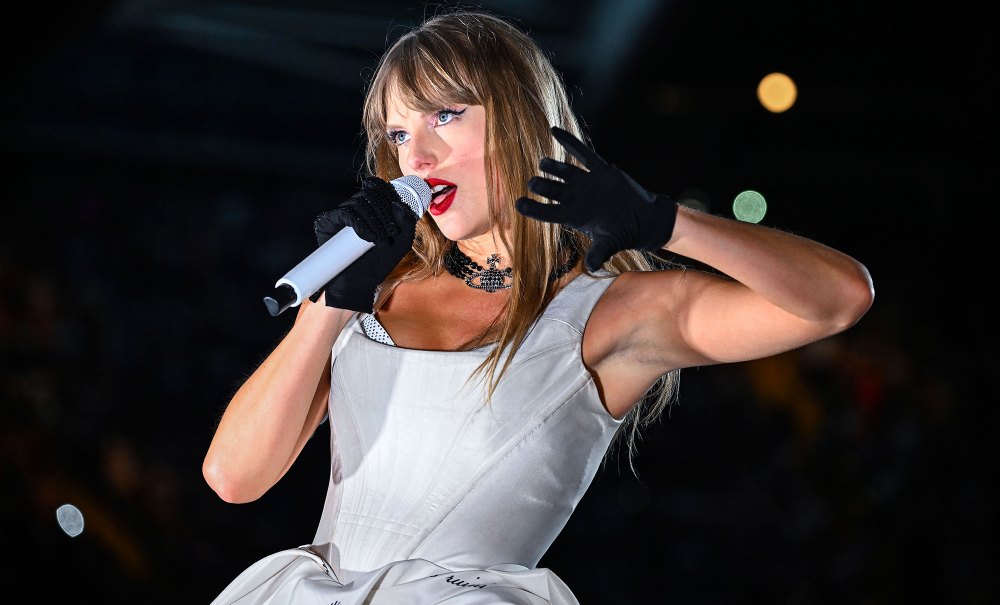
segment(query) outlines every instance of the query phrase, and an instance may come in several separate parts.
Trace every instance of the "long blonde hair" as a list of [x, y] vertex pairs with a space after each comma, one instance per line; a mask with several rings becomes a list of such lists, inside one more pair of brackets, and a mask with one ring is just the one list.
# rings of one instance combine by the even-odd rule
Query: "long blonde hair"
[[[584, 257], [591, 241], [578, 231], [524, 217], [513, 208], [515, 199], [524, 196], [540, 199], [527, 190], [526, 183], [533, 176], [542, 157], [577, 163], [554, 143], [549, 127], [556, 125], [583, 139], [583, 132], [572, 109], [561, 78], [533, 40], [508, 21], [485, 12], [459, 9], [435, 15], [400, 37], [382, 57], [368, 87], [363, 110], [363, 125], [367, 139], [366, 166], [369, 172], [389, 181], [401, 176], [396, 147], [386, 137], [387, 98], [397, 95], [413, 110], [429, 113], [457, 103], [484, 106], [486, 114], [485, 164], [491, 225], [511, 226], [512, 241], [507, 240], [506, 229], [498, 230], [516, 268], [506, 309], [484, 333], [465, 344], [468, 349], [495, 341], [496, 345], [475, 373], [485, 373], [488, 401], [534, 322], [554, 295], [557, 283], [549, 279], [555, 268], [567, 261], [574, 248]], [[443, 255], [451, 244], [426, 215], [418, 223], [413, 250], [401, 262], [388, 280], [416, 281], [437, 275], [443, 270]], [[630, 461], [639, 427], [656, 419], [676, 392], [678, 370], [662, 376], [639, 405], [635, 407], [618, 432], [627, 432]], [[613, 256], [603, 267], [612, 273], [654, 270], [650, 257], [636, 251], [622, 251]]]

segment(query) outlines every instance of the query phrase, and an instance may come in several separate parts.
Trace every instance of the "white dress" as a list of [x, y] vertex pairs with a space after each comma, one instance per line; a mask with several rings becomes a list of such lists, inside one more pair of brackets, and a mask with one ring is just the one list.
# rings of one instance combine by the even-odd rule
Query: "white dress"
[[564, 526], [593, 479], [619, 423], [605, 410], [592, 377], [582, 362], [582, 334], [590, 313], [614, 277], [603, 272], [598, 279], [581, 274], [558, 292], [523, 342], [488, 406], [480, 380], [466, 381], [490, 349], [455, 352], [414, 350], [384, 344], [366, 336], [360, 316], [350, 321], [334, 344], [329, 407], [332, 458], [329, 488], [318, 528], [312, 544], [279, 552], [254, 563], [230, 583], [212, 604], [404, 605], [441, 603], [467, 605], [491, 603], [579, 605], [571, 590], [549, 569], [535, 567]]

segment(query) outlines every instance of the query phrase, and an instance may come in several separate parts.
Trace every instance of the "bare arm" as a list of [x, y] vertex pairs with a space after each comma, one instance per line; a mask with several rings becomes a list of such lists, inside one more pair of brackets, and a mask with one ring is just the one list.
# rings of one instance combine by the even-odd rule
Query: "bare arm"
[[588, 267], [601, 267], [613, 253], [623, 249], [668, 250], [701, 262], [725, 274], [721, 276], [701, 271], [630, 272], [620, 276], [595, 307], [583, 337], [584, 361], [596, 376], [610, 411], [618, 418], [629, 410], [661, 374], [680, 368], [705, 364], [743, 361], [777, 354], [845, 330], [859, 320], [873, 302], [873, 285], [867, 269], [853, 258], [820, 243], [774, 229], [703, 213], [676, 204], [672, 199], [646, 190], [627, 174], [607, 162], [575, 135], [553, 126], [552, 135], [583, 167], [544, 157], [538, 167], [556, 178], [534, 176], [527, 182], [530, 192], [553, 200], [547, 205], [526, 197], [518, 199], [515, 206], [522, 215], [578, 228], [593, 240], [585, 260]]
[[711, 360], [740, 361], [779, 353], [843, 331], [856, 323], [871, 306], [875, 293], [867, 268], [851, 257], [820, 243], [782, 231], [706, 214], [680, 207], [675, 232], [665, 248], [715, 267], [738, 282], [709, 280], [700, 288], [696, 283], [686, 290], [688, 295], [680, 299], [679, 329], [685, 343], [693, 350]]
[[332, 345], [353, 313], [304, 300], [300, 307], [293, 327], [273, 351], [234, 395], [220, 421], [203, 463], [203, 475], [214, 491], [226, 502], [241, 503], [256, 500], [275, 484], [288, 470], [324, 417], [330, 385], [329, 371]]
[[664, 248], [706, 264], [727, 275], [721, 276], [697, 270], [672, 270], [621, 274], [593, 311], [584, 336], [584, 359], [600, 384], [609, 411], [618, 419], [624, 416], [661, 375], [677, 368], [744, 361], [777, 354], [843, 331], [857, 322], [873, 302], [873, 286], [867, 269], [851, 257], [819, 243], [778, 230], [706, 214], [680, 206], [672, 236]]

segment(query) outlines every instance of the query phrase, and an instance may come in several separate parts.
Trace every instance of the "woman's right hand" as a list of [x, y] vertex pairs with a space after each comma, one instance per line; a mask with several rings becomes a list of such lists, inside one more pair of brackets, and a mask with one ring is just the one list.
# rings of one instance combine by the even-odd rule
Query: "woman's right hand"
[[362, 180], [362, 188], [349, 199], [332, 210], [319, 215], [313, 224], [318, 244], [322, 245], [344, 227], [351, 227], [361, 239], [374, 243], [375, 247], [369, 250], [343, 270], [318, 292], [325, 292], [326, 305], [333, 307], [368, 313], [372, 312], [378, 287], [410, 250], [414, 240], [417, 217], [409, 207], [399, 199], [399, 195], [391, 184], [377, 177], [369, 177]]

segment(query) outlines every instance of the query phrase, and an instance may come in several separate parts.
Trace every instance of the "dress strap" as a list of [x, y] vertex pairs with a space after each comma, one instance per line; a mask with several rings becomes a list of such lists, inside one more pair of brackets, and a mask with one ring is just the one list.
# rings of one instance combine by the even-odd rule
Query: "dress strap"
[[601, 269], [591, 276], [584, 273], [575, 278], [557, 293], [544, 312], [541, 319], [560, 321], [567, 324], [578, 332], [582, 334], [593, 309], [606, 290], [614, 281], [617, 275]]

